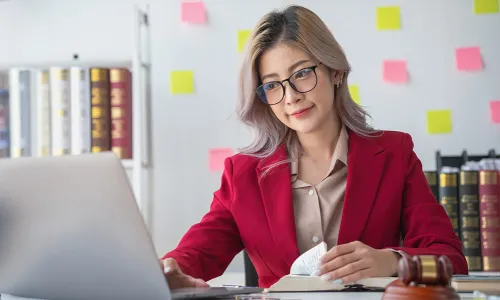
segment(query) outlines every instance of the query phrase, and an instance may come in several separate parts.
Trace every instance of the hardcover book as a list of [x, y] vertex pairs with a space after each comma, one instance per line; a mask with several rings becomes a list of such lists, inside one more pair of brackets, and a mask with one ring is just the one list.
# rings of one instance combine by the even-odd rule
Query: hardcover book
[[327, 244], [323, 242], [299, 256], [292, 265], [290, 270], [290, 274], [283, 277], [268, 289], [268, 292], [296, 292], [319, 291], [336, 291], [359, 290], [366, 290], [379, 291], [384, 290], [387, 285], [397, 279], [397, 277], [378, 277], [366, 278], [355, 282], [338, 284], [323, 280], [320, 276], [315, 275], [319, 265], [320, 257], [327, 252]]

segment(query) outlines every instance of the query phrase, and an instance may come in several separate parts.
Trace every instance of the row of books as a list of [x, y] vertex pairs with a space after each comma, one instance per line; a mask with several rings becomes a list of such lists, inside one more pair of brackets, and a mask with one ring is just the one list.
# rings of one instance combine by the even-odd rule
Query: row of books
[[472, 161], [467, 162], [459, 168], [444, 166], [438, 171], [425, 171], [429, 185], [436, 198], [443, 206], [451, 220], [455, 232], [462, 242], [462, 249], [468, 263], [469, 271], [481, 271], [496, 272], [500, 271], [500, 159], [484, 159], [478, 162]]
[[111, 68], [51, 67], [46, 69], [11, 69], [0, 73], [0, 157], [40, 156], [77, 154], [93, 152], [114, 151], [121, 159], [132, 159], [132, 74], [127, 68]]

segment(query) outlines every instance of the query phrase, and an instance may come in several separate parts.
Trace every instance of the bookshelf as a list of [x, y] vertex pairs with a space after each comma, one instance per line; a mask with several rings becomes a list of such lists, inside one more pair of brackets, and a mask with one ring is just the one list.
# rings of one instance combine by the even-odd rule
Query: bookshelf
[[[12, 143], [20, 146], [24, 152], [23, 156], [31, 156], [54, 155], [55, 140], [51, 139], [50, 153], [42, 153], [45, 146], [42, 136], [48, 134], [39, 126], [43, 116], [40, 112], [43, 108], [40, 99], [44, 93], [48, 94], [47, 87], [53, 93], [53, 80], [48, 84], [42, 85], [41, 70], [48, 71], [51, 77], [53, 68], [65, 70], [71, 75], [74, 70], [86, 70], [89, 78], [89, 68], [100, 68], [104, 69], [119, 68], [130, 71], [131, 79], [129, 84], [131, 89], [131, 130], [127, 133], [132, 135], [132, 141], [131, 145], [132, 157], [122, 159], [122, 164], [129, 178], [139, 207], [149, 227], [149, 204], [147, 191], [144, 187], [147, 182], [147, 170], [151, 165], [150, 139], [151, 128], [150, 119], [151, 103], [150, 80], [151, 65], [150, 58], [150, 43], [149, 6], [135, 5], [132, 9], [134, 24], [132, 57], [128, 60], [112, 61], [107, 60], [99, 61], [89, 61], [81, 60], [74, 56], [67, 60], [53, 61], [46, 61], [34, 63], [21, 61], [0, 66], [0, 73], [9, 74], [8, 90], [0, 84], [0, 93], [8, 94], [9, 132], [29, 128], [29, 133], [23, 141], [13, 135], [9, 135], [9, 145], [11, 152], [13, 148]], [[71, 140], [69, 145], [70, 150], [61, 155], [76, 155], [81, 153], [82, 146], [77, 137], [82, 135], [80, 130], [85, 127], [90, 133], [91, 127], [87, 128], [79, 121], [81, 112], [70, 108], [70, 113], [63, 116], [69, 118]], [[69, 93], [68, 98], [73, 99], [78, 96], [82, 89], [78, 82], [68, 80], [63, 92]], [[19, 101], [11, 101], [15, 97], [19, 98], [21, 93], [27, 93], [27, 113], [20, 113]], [[14, 74], [19, 74], [20, 70], [30, 72], [25, 72], [29, 78], [27, 86], [19, 86], [19, 76]], [[91, 102], [90, 84], [85, 94], [89, 97], [88, 102]], [[58, 125], [54, 126], [54, 120], [51, 116], [50, 123], [51, 131]], [[19, 157], [16, 153], [10, 153], [9, 157]], [[49, 108], [53, 116], [55, 108]], [[88, 109], [89, 115], [92, 109], [89, 105]], [[76, 104], [71, 100], [70, 105]], [[53, 104], [52, 97], [49, 103]], [[19, 87], [13, 90], [13, 86]], [[16, 119], [15, 116], [23, 116]], [[48, 98], [53, 96], [44, 96]]]
[[500, 155], [496, 154], [495, 149], [490, 149], [483, 154], [470, 154], [465, 148], [460, 155], [442, 155], [440, 151], [435, 151], [436, 161], [436, 170], [439, 171], [444, 166], [460, 168], [464, 164], [468, 161], [479, 161], [486, 158], [490, 158], [494, 159], [496, 158], [500, 158]]

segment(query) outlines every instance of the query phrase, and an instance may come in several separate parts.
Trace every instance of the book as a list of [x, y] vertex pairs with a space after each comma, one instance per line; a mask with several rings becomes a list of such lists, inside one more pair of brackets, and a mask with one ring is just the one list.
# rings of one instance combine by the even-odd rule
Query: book
[[51, 153], [53, 156], [68, 155], [71, 151], [71, 113], [70, 74], [68, 69], [55, 67], [50, 69], [50, 99], [51, 141]]
[[384, 290], [387, 285], [397, 279], [397, 277], [375, 277], [362, 279], [354, 282], [342, 284], [334, 283], [321, 279], [321, 277], [316, 275], [318, 269], [321, 256], [327, 252], [327, 246], [324, 241], [304, 253], [295, 260], [290, 269], [290, 273], [281, 278], [266, 291], [269, 292], [297, 292], [320, 291], [336, 291], [359, 290]]
[[52, 124], [51, 103], [50, 70], [38, 70], [36, 73], [37, 95], [37, 129], [38, 147], [34, 152], [39, 156], [45, 156], [52, 155]]
[[132, 94], [131, 85], [132, 83], [131, 74], [129, 70], [121, 68], [110, 68], [110, 84], [111, 106], [111, 147], [113, 152], [122, 159], [132, 159]]
[[458, 238], [460, 235], [459, 212], [458, 195], [458, 181], [459, 169], [450, 167], [443, 167], [440, 172], [439, 183], [439, 192], [440, 198], [439, 202], [444, 208], [451, 221], [453, 229]]
[[9, 128], [9, 89], [8, 74], [4, 74], [0, 73], [0, 158], [5, 158], [10, 157]]
[[496, 275], [454, 275], [451, 280], [450, 285], [458, 292], [468, 292], [479, 291], [489, 293], [500, 293], [500, 276]]
[[463, 247], [463, 253], [467, 261], [469, 271], [482, 271], [482, 265], [481, 243], [480, 236], [479, 203], [479, 177], [478, 170], [461, 170], [460, 173], [459, 194], [460, 198], [459, 207], [459, 213], [461, 217], [460, 226], [460, 237]]
[[500, 271], [500, 214], [499, 210], [500, 200], [500, 173], [495, 170], [479, 170], [479, 190], [480, 202], [479, 206], [480, 212], [480, 222], [481, 244], [483, 271]]
[[95, 153], [98, 152], [111, 151], [111, 117], [110, 104], [109, 69], [101, 68], [90, 68], [90, 75], [91, 99], [91, 120], [92, 124], [91, 133], [91, 152]]

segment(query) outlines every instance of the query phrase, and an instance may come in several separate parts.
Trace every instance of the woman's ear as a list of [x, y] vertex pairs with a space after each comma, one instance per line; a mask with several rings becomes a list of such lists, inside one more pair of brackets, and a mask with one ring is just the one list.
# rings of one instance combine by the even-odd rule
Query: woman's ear
[[336, 86], [340, 85], [342, 82], [344, 74], [344, 72], [339, 70], [331, 70], [331, 80], [333, 85]]

